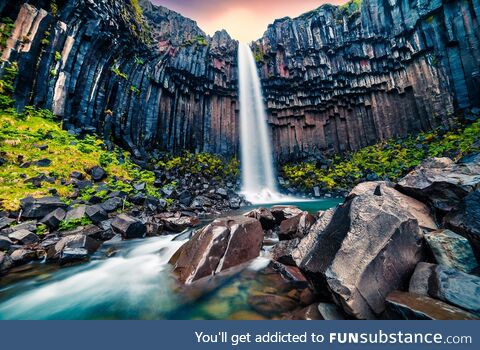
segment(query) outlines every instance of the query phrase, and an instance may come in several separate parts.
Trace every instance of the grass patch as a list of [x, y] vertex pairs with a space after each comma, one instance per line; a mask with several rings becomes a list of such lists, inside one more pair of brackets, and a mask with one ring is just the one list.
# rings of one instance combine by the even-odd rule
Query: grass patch
[[304, 191], [310, 191], [315, 186], [332, 190], [339, 189], [349, 189], [365, 179], [369, 174], [373, 174], [380, 179], [398, 180], [427, 158], [447, 156], [457, 160], [467, 154], [480, 151], [478, 144], [480, 140], [480, 120], [466, 126], [460, 125], [449, 131], [436, 130], [401, 139], [393, 139], [371, 146], [363, 148], [344, 157], [334, 156], [325, 170], [315, 162], [306, 162], [298, 164], [287, 164], [282, 167], [282, 176], [295, 186]]

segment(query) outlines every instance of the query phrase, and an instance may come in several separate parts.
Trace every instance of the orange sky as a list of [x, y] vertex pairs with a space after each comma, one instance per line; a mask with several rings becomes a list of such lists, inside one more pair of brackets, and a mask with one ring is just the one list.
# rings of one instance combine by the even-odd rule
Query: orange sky
[[151, 0], [153, 3], [164, 6], [196, 21], [201, 29], [211, 36], [216, 31], [222, 29], [226, 29], [233, 38], [243, 42], [249, 42], [257, 39], [261, 37], [269, 24], [275, 20], [286, 16], [295, 17], [301, 14], [314, 9], [325, 3], [340, 4], [346, 3], [348, 0]]

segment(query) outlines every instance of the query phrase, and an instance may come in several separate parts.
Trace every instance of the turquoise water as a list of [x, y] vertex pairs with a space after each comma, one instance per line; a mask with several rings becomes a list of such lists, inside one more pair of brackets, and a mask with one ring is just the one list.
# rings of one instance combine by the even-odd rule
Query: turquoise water
[[[0, 319], [250, 319], [273, 318], [279, 315], [260, 315], [249, 306], [248, 299], [253, 294], [267, 290], [278, 294], [292, 292], [292, 287], [287, 286], [265, 270], [269, 260], [261, 257], [253, 261], [249, 267], [241, 272], [219, 279], [215, 285], [197, 286], [187, 289], [177, 285], [171, 274], [171, 267], [167, 262], [173, 254], [185, 241], [176, 240], [174, 235], [139, 240], [123, 241], [104, 244], [88, 263], [65, 268], [39, 263], [28, 265], [0, 279]], [[316, 201], [294, 203], [297, 207], [312, 212], [328, 209], [339, 204], [341, 200], [322, 200]]]

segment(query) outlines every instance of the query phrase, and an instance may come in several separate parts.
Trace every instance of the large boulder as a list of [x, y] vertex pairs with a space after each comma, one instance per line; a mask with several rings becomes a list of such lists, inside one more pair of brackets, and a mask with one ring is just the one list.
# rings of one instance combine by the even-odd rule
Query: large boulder
[[81, 234], [75, 234], [63, 238], [54, 245], [50, 247], [47, 253], [47, 260], [58, 260], [62, 263], [65, 263], [75, 261], [79, 261], [87, 259], [89, 255], [93, 253], [100, 247], [102, 243], [88, 236]]
[[145, 237], [147, 229], [145, 224], [139, 220], [125, 214], [120, 214], [111, 222], [111, 227], [115, 233], [121, 234], [123, 238], [127, 239], [134, 238], [140, 238]]
[[312, 215], [307, 212], [302, 212], [302, 213], [289, 218], [282, 221], [279, 228], [278, 235], [280, 240], [290, 240], [296, 238], [303, 238], [309, 231], [312, 226], [316, 220]]
[[385, 298], [391, 291], [405, 287], [418, 262], [423, 260], [425, 252], [422, 233], [416, 217], [396, 199], [395, 194], [382, 186], [378, 192], [377, 185], [373, 191], [366, 191], [352, 196], [341, 206], [336, 209], [328, 223], [322, 221], [319, 225], [315, 225], [305, 238], [309, 243], [295, 251], [293, 256], [297, 264], [311, 281], [319, 293], [329, 290], [336, 302], [341, 305], [348, 314], [361, 319], [374, 319], [385, 310]]
[[302, 210], [294, 206], [282, 205], [276, 205], [278, 206], [273, 206], [270, 210], [272, 214], [276, 221], [276, 224], [280, 224], [283, 220], [289, 219], [295, 216], [302, 214]]
[[459, 202], [480, 184], [480, 157], [474, 157], [469, 162], [456, 164], [450, 158], [437, 158], [429, 159], [425, 161], [409, 174], [399, 181], [397, 188], [404, 193], [418, 199], [431, 205], [441, 213], [446, 213], [456, 208]]
[[429, 263], [424, 262], [420, 262], [416, 267], [414, 272], [410, 280], [409, 285], [408, 291], [411, 293], [421, 295], [428, 296], [429, 283], [430, 279], [434, 272], [437, 265]]
[[431, 249], [436, 260], [441, 265], [451, 267], [466, 273], [470, 273], [477, 269], [478, 265], [472, 249], [467, 239], [449, 230], [438, 230], [425, 235], [425, 238], [428, 244]]
[[58, 197], [47, 197], [39, 198], [35, 199], [31, 197], [28, 197], [21, 200], [22, 217], [27, 218], [36, 219], [40, 219], [58, 208], [66, 209], [67, 205]]
[[261, 225], [264, 230], [269, 230], [274, 228], [276, 223], [275, 217], [273, 215], [270, 210], [269, 210], [265, 208], [258, 208], [244, 214], [244, 216], [254, 218], [258, 220], [259, 220]]
[[8, 238], [15, 242], [26, 245], [35, 243], [39, 241], [39, 240], [38, 236], [34, 233], [25, 229], [21, 229], [23, 230], [16, 231], [8, 235]]
[[458, 206], [458, 208], [449, 213], [444, 219], [446, 227], [451, 228], [451, 229], [467, 238], [470, 242], [477, 258], [480, 262], [480, 190], [476, 190], [465, 197]]
[[397, 291], [394, 291], [387, 296], [386, 300], [388, 317], [394, 319], [417, 320], [470, 320], [477, 319], [476, 316], [461, 309], [448, 304], [439, 300], [435, 300], [427, 296]]
[[190, 283], [203, 277], [215, 274], [227, 269], [243, 263], [255, 258], [259, 255], [264, 233], [259, 221], [255, 219], [241, 216], [218, 219], [197, 232], [175, 255], [174, 270], [181, 282], [186, 283]]

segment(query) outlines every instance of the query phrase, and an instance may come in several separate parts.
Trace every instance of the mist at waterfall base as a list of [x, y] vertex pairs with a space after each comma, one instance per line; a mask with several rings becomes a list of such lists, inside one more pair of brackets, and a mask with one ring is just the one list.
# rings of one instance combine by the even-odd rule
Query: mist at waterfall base
[[240, 117], [240, 138], [242, 186], [241, 193], [251, 204], [262, 204], [292, 202], [297, 202], [302, 200], [297, 198], [286, 196], [278, 192], [272, 155], [272, 148], [268, 130], [266, 110], [263, 99], [260, 80], [255, 60], [253, 53], [248, 45], [240, 43], [238, 50], [239, 82]]

